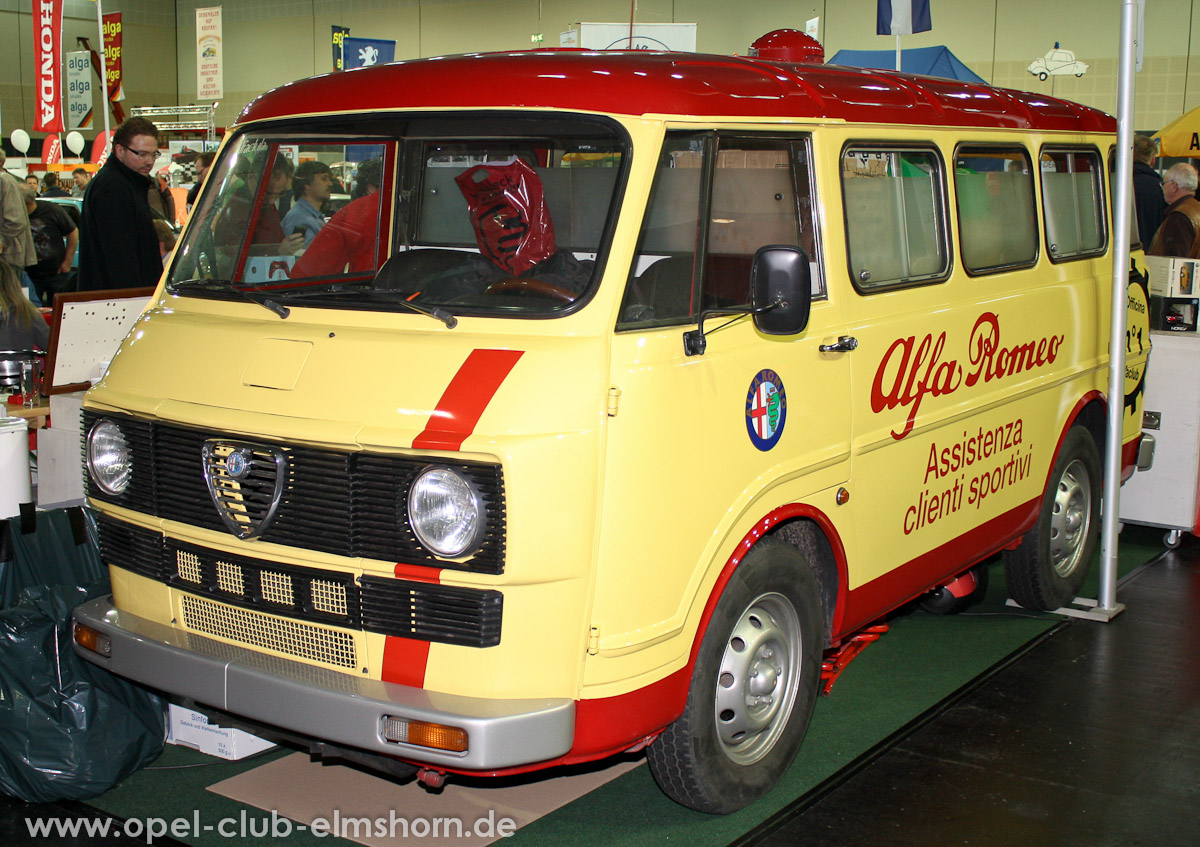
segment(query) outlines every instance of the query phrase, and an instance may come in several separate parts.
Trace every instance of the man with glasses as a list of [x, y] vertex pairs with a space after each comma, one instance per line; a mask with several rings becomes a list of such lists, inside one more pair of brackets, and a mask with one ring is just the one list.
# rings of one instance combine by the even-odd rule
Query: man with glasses
[[158, 144], [159, 134], [155, 125], [145, 118], [133, 117], [123, 122], [114, 133], [111, 155], [89, 183], [85, 192], [80, 225], [78, 288], [82, 291], [144, 287], [156, 284], [163, 269], [148, 196], [152, 183], [150, 175], [159, 156]]

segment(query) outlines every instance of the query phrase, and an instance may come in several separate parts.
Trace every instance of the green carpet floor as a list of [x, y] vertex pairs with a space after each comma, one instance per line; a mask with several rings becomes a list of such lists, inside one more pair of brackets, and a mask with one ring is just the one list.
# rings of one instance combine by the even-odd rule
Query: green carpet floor
[[[662, 796], [644, 765], [525, 827], [504, 842], [511, 847], [543, 847], [686, 844], [690, 847], [728, 844], [803, 795], [1004, 658], [1060, 622], [1062, 618], [1007, 607], [1002, 565], [997, 561], [990, 566], [991, 586], [986, 600], [962, 615], [940, 617], [909, 609], [892, 616], [890, 632], [865, 650], [839, 679], [830, 696], [820, 699], [798, 760], [774, 791], [748, 808], [723, 818], [685, 810]], [[267, 814], [204, 790], [207, 786], [264, 763], [265, 759], [226, 763], [183, 748], [168, 747], [158, 761], [89, 804], [120, 818], [191, 818], [197, 808], [205, 823], [243, 814], [261, 820]], [[1162, 530], [1127, 526], [1120, 543], [1120, 571], [1123, 575], [1161, 553]], [[298, 833], [287, 839], [271, 839], [271, 843], [336, 845], [349, 842]], [[215, 832], [182, 839], [200, 847], [230, 843]], [[1097, 597], [1098, 579], [1095, 566], [1080, 596]], [[286, 755], [288, 751], [274, 751], [268, 757]]]

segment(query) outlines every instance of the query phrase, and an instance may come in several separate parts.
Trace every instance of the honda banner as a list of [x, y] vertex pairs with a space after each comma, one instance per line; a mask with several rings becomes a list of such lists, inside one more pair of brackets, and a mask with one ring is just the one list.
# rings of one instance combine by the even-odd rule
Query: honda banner
[[46, 165], [53, 165], [61, 162], [63, 150], [62, 144], [58, 134], [50, 134], [44, 138], [42, 148], [42, 162]]
[[106, 67], [108, 98], [110, 102], [116, 102], [124, 99], [122, 67], [123, 37], [123, 31], [121, 13], [103, 14], [104, 52], [104, 62]]
[[63, 9], [61, 0], [33, 0], [34, 55], [36, 70], [36, 113], [33, 130], [44, 132], [61, 132], [64, 128], [62, 110], [62, 59], [61, 42]]

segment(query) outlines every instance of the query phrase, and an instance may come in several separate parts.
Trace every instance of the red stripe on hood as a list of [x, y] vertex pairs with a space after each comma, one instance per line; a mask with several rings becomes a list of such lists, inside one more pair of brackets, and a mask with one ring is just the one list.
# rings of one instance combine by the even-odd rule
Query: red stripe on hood
[[496, 392], [524, 351], [483, 349], [472, 351], [448, 385], [422, 432], [414, 439], [413, 448], [457, 451], [472, 432]]

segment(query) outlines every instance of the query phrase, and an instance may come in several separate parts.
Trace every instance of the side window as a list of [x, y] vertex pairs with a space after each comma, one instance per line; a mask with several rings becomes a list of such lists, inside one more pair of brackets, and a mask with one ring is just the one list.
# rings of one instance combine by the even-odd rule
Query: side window
[[856, 288], [864, 292], [898, 285], [940, 280], [947, 275], [950, 266], [944, 207], [944, 182], [940, 157], [932, 150], [903, 150], [874, 147], [850, 147], [845, 150], [842, 160], [842, 185], [850, 272]]
[[702, 309], [748, 306], [750, 274], [756, 250], [766, 245], [789, 245], [802, 247], [812, 262], [816, 262], [807, 149], [804, 143], [791, 140], [720, 136], [713, 178], [704, 274]]
[[[1130, 209], [1130, 249], [1135, 250], [1149, 247], [1155, 233], [1151, 232], [1146, 233], [1143, 238], [1139, 230], [1136, 197], [1132, 189], [1129, 193]], [[1109, 148], [1107, 156], [1110, 191], [1109, 192], [1109, 211], [1113, 214], [1111, 219], [1115, 220], [1115, 192], [1112, 188], [1116, 171], [1116, 159], [1117, 149], [1114, 145]]]
[[703, 135], [669, 135], [663, 147], [644, 219], [630, 279], [624, 296], [618, 329], [686, 323], [696, 311], [693, 280], [695, 260], [700, 234], [701, 191], [706, 160], [711, 138]]
[[955, 183], [962, 262], [969, 272], [980, 273], [1031, 265], [1036, 261], [1038, 249], [1033, 177], [1029, 156], [1024, 148], [979, 148], [964, 146], [955, 151]]
[[749, 302], [750, 271], [756, 251], [765, 245], [799, 245], [811, 259], [814, 298], [825, 296], [819, 266], [808, 140], [708, 134], [668, 134], [653, 187], [617, 329], [679, 324], [692, 321], [701, 310], [745, 307]]
[[1099, 155], [1093, 151], [1065, 151], [1045, 149], [1041, 154], [1040, 165], [1047, 247], [1051, 260], [1056, 262], [1101, 253], [1105, 246], [1101, 177]]

